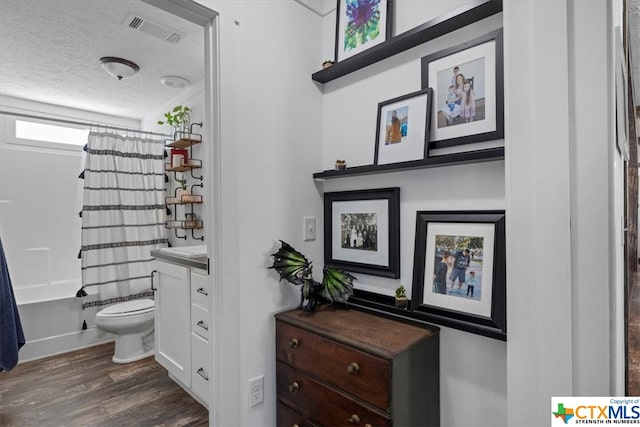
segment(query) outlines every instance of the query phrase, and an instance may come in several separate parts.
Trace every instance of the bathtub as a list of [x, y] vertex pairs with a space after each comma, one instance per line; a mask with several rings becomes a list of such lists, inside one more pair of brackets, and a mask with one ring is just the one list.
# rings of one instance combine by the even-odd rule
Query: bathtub
[[[19, 351], [19, 362], [23, 362], [63, 353], [115, 340], [114, 336], [95, 327], [95, 318], [98, 308], [94, 307], [82, 310], [82, 299], [74, 296], [80, 287], [80, 282], [71, 280], [45, 284], [27, 285], [18, 286], [14, 283], [13, 288], [27, 344]], [[86, 320], [88, 328], [82, 331], [82, 320]]]

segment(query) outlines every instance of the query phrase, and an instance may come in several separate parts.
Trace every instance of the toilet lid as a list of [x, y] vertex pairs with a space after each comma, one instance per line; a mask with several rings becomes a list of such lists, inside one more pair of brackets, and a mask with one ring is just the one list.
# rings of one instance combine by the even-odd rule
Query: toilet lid
[[153, 300], [147, 299], [138, 299], [124, 302], [113, 305], [106, 308], [101, 311], [102, 314], [111, 314], [109, 315], [132, 313], [150, 309], [154, 308], [155, 304]]

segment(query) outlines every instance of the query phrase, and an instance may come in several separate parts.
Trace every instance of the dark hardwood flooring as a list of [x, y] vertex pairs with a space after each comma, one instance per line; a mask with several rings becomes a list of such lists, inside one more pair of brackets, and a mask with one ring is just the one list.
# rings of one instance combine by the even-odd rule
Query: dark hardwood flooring
[[640, 273], [629, 273], [628, 315], [627, 336], [627, 395], [632, 396], [638, 396], [640, 392]]
[[86, 349], [21, 364], [9, 372], [0, 372], [0, 426], [50, 426], [54, 427], [71, 426], [208, 426], [208, 411], [190, 396], [167, 375], [167, 371], [154, 361], [153, 357], [126, 364], [116, 364], [111, 361], [114, 343], [109, 343]]

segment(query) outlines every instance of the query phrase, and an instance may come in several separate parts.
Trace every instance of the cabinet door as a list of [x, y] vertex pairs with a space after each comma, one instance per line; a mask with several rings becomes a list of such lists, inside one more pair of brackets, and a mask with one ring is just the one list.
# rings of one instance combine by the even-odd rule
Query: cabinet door
[[156, 360], [176, 379], [189, 388], [191, 384], [191, 353], [190, 330], [190, 280], [188, 268], [156, 260], [157, 270], [157, 291], [155, 297], [156, 308], [155, 315]]

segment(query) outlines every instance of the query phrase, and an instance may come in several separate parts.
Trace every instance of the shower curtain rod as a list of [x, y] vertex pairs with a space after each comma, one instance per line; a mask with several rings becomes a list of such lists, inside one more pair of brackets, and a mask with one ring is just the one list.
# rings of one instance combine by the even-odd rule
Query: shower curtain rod
[[109, 125], [69, 120], [67, 119], [51, 118], [43, 116], [14, 112], [0, 110], [0, 114], [13, 115], [13, 116], [57, 122], [77, 125], [95, 127], [103, 127], [111, 129], [129, 132], [133, 132], [166, 137], [170, 139], [171, 135], [167, 134], [141, 130], [132, 129]]

